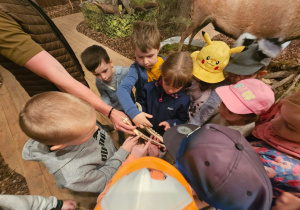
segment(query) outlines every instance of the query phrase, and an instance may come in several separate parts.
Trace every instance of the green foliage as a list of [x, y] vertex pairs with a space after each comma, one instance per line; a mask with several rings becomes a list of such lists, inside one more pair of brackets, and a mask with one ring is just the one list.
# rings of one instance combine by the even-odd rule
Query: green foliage
[[100, 9], [96, 5], [85, 2], [81, 8], [85, 18], [87, 25], [94, 30], [100, 31], [101, 32], [112, 38], [125, 37], [130, 35], [132, 26], [133, 23], [138, 20], [143, 20], [147, 22], [151, 22], [156, 23], [157, 9], [151, 9], [146, 11], [142, 11], [137, 13], [120, 15], [106, 14], [102, 13]]
[[[149, 2], [149, 0], [132, 0], [130, 1], [131, 5], [144, 5], [144, 4]], [[154, 1], [150, 1], [152, 2], [156, 2], [156, 0], [152, 0]]]
[[[172, 44], [167, 44], [163, 46], [160, 50], [159, 54], [163, 55], [167, 57], [172, 53], [178, 51], [179, 43], [176, 43]], [[203, 48], [195, 46], [191, 45], [189, 49], [188, 49], [187, 45], [184, 44], [182, 48], [182, 51], [187, 51], [192, 53], [192, 52], [201, 50]]]

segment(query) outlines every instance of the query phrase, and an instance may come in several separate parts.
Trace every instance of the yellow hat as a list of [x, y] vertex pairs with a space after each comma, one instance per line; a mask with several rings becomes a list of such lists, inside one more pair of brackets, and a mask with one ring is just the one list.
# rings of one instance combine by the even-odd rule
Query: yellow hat
[[196, 51], [191, 54], [193, 61], [193, 75], [200, 80], [209, 83], [217, 83], [223, 81], [225, 78], [223, 73], [223, 69], [227, 66], [230, 58], [230, 54], [235, 53], [239, 53], [245, 48], [242, 46], [230, 49], [230, 48], [225, 42], [221, 41], [211, 41], [211, 40], [208, 34], [204, 32], [203, 36], [207, 44], [199, 51]]

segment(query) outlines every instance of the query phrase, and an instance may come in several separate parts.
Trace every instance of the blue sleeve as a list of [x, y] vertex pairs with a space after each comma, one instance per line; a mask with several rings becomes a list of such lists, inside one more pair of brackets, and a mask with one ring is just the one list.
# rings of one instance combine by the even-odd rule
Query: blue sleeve
[[190, 100], [188, 96], [183, 98], [182, 103], [179, 108], [176, 112], [176, 118], [167, 120], [168, 124], [169, 122], [170, 127], [172, 127], [176, 125], [183, 124], [187, 122], [189, 118], [188, 111], [189, 106], [190, 102]]
[[136, 69], [134, 65], [131, 65], [131, 66], [128, 73], [121, 83], [117, 90], [117, 93], [118, 99], [126, 114], [132, 119], [138, 114], [141, 113], [137, 108], [133, 101], [132, 100], [130, 95], [133, 87], [136, 83], [138, 80], [138, 74]]
[[129, 71], [129, 68], [127, 67], [122, 67], [124, 66], [120, 67], [121, 71], [121, 76], [120, 80], [122, 81], [127, 75]]
[[96, 79], [96, 85], [98, 90], [100, 94], [101, 99], [107, 104], [110, 105], [112, 105], [111, 101], [109, 96], [103, 87], [101, 80], [100, 81], [97, 77]]
[[137, 102], [141, 105], [142, 109], [142, 111], [148, 113], [147, 108], [147, 87], [146, 89], [147, 84], [149, 84], [148, 82], [144, 87], [142, 91], [142, 95], [141, 96]]

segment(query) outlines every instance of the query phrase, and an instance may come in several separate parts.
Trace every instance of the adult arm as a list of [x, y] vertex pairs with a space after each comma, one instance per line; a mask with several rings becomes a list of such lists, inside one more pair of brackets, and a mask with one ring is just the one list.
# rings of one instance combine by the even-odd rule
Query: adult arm
[[[52, 82], [61, 90], [81, 98], [87, 101], [98, 111], [107, 116], [112, 108], [112, 107], [106, 104], [102, 99], [97, 96], [88, 88], [78, 81], [73, 78], [64, 68], [58, 61], [47, 52], [44, 50], [34, 56], [25, 63], [24, 67], [25, 67], [40, 76]], [[125, 124], [122, 120], [122, 117], [126, 117], [125, 114], [115, 109], [112, 110], [110, 117], [111, 120], [114, 125], [115, 129], [132, 134], [133, 134], [132, 130], [136, 127]]]

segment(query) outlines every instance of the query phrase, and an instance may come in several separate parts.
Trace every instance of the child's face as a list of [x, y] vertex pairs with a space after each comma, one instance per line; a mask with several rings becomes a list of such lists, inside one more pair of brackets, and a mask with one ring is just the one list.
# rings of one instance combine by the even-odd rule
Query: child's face
[[171, 95], [169, 94], [177, 93], [182, 87], [177, 88], [173, 87], [173, 84], [170, 84], [166, 83], [164, 79], [162, 79], [162, 86], [166, 93], [166, 94]]
[[271, 120], [272, 130], [275, 134], [281, 137], [289, 140], [292, 141], [300, 143], [300, 110], [296, 107], [286, 102], [284, 102], [281, 107], [280, 111], [275, 115], [274, 119]]
[[98, 66], [93, 74], [99, 79], [102, 81], [107, 82], [111, 81], [113, 77], [114, 73], [113, 64], [111, 60], [109, 61], [111, 62], [107, 63], [103, 60], [102, 60], [100, 65]]
[[241, 116], [232, 112], [227, 108], [223, 102], [220, 105], [220, 111], [219, 109], [220, 114], [227, 122], [231, 122], [232, 125], [235, 125], [233, 124], [239, 122], [239, 125], [241, 121], [244, 121], [244, 118]]
[[144, 53], [138, 48], [136, 48], [135, 53], [136, 59], [138, 63], [146, 69], [148, 69], [152, 67], [153, 65], [157, 63], [158, 59], [157, 57], [159, 50], [157, 49], [152, 48], [152, 49], [146, 51], [148, 52]]

